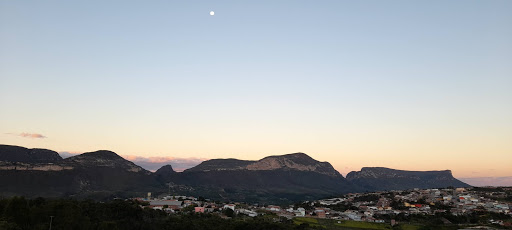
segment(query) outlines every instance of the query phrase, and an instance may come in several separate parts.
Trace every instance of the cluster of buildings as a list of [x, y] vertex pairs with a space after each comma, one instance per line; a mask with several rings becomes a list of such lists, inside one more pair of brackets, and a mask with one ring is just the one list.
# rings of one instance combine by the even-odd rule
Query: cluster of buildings
[[160, 199], [142, 198], [136, 198], [149, 203], [148, 207], [162, 210], [172, 213], [183, 211], [201, 213], [218, 213], [222, 216], [228, 208], [236, 214], [242, 214], [252, 217], [273, 213], [279, 216], [288, 218], [301, 217], [327, 218], [332, 219], [362, 221], [380, 223], [384, 223], [384, 219], [374, 218], [382, 215], [391, 214], [397, 215], [401, 214], [408, 215], [414, 214], [433, 215], [437, 213], [450, 213], [454, 215], [465, 215], [477, 211], [485, 211], [504, 214], [512, 216], [512, 202], [497, 201], [496, 198], [504, 197], [504, 192], [485, 192], [464, 188], [456, 188], [452, 189], [419, 189], [400, 191], [348, 194], [341, 197], [311, 201], [306, 201], [300, 204], [287, 206], [247, 204], [243, 203], [218, 203], [207, 200], [184, 196], [168, 196]]
[[134, 199], [146, 204], [140, 206], [158, 210], [162, 210], [171, 213], [175, 213], [187, 211], [198, 213], [217, 213], [221, 214], [225, 212], [225, 210], [230, 209], [236, 214], [244, 214], [251, 217], [255, 217], [259, 215], [264, 215], [265, 212], [282, 213], [288, 213], [290, 217], [295, 216], [306, 216], [307, 214], [306, 209], [302, 208], [293, 209], [292, 207], [285, 210], [280, 206], [272, 205], [264, 206], [254, 205], [250, 205], [243, 203], [226, 203], [212, 202], [206, 199], [204, 200], [199, 200], [198, 198], [189, 196], [166, 196], [159, 199], [152, 199], [149, 195], [148, 198], [134, 198]]
[[[403, 191], [397, 191], [385, 192], [348, 194], [343, 197], [314, 201], [310, 202], [310, 205], [315, 207], [315, 212], [320, 209], [325, 210], [326, 215], [317, 215], [318, 218], [326, 218], [373, 222], [385, 222], [381, 219], [373, 218], [376, 216], [388, 215], [392, 214], [397, 215], [402, 214], [407, 216], [413, 214], [434, 215], [437, 213], [450, 213], [453, 215], [467, 215], [479, 211], [484, 211], [509, 215], [512, 219], [512, 202], [499, 201], [495, 198], [506, 198], [506, 190], [512, 190], [512, 188], [503, 188], [505, 191], [499, 192], [488, 192], [476, 190], [469, 188], [455, 188], [453, 189], [418, 189]], [[344, 206], [346, 210], [340, 210], [340, 204]], [[491, 220], [492, 223], [503, 223]]]
[[[484, 211], [497, 213], [501, 213], [512, 216], [512, 202], [508, 202], [498, 201], [493, 198], [495, 194], [487, 192], [479, 192], [464, 188], [457, 188], [453, 189], [418, 189], [403, 191], [382, 192], [357, 194], [349, 194], [343, 197], [310, 202], [316, 207], [320, 206], [328, 212], [325, 218], [343, 219], [359, 221], [380, 222], [384, 221], [372, 217], [376, 216], [390, 214], [401, 214], [408, 215], [415, 214], [434, 215], [437, 213], [450, 213], [454, 215], [465, 215], [477, 211]], [[340, 204], [352, 207], [344, 211], [339, 211], [329, 210], [328, 208]], [[318, 215], [318, 217], [323, 217], [323, 215]], [[360, 199], [362, 198], [371, 198], [369, 199]]]

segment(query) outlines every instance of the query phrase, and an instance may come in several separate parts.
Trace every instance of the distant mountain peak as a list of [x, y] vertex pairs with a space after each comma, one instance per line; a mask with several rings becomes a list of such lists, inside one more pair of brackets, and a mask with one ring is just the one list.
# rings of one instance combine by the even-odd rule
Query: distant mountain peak
[[304, 153], [301, 152], [295, 153], [280, 155], [275, 155], [266, 157], [258, 161], [261, 161], [271, 159], [277, 159], [280, 161], [293, 161], [293, 162], [305, 165], [314, 164], [319, 163], [319, 162], [308, 155]]
[[214, 159], [203, 162], [197, 166], [190, 169], [184, 170], [187, 172], [201, 171], [205, 172], [210, 171], [222, 171], [245, 170], [255, 171], [262, 170], [287, 170], [308, 171], [331, 176], [337, 176], [342, 177], [332, 166], [329, 162], [320, 162], [312, 158], [307, 154], [299, 152], [300, 153], [295, 153], [280, 155], [269, 156], [257, 161], [252, 161], [233, 159]]
[[306, 153], [300, 152], [296, 152], [298, 153], [293, 153], [281, 155], [279, 156], [288, 157], [298, 157], [307, 158], [314, 159], [312, 158], [308, 155]]
[[199, 171], [215, 171], [236, 170], [242, 170], [246, 168], [246, 166], [256, 161], [239, 160], [237, 159], [230, 158], [228, 159], [213, 159], [201, 162], [200, 164], [196, 166], [186, 170], [184, 170], [188, 172]]
[[176, 173], [171, 165], [167, 164], [169, 165], [165, 165], [158, 169], [158, 170], [154, 173], [158, 175], [159, 174], [171, 174]]
[[288, 170], [309, 171], [327, 175], [332, 176], [341, 176], [332, 166], [329, 162], [320, 162], [312, 158], [308, 155], [300, 152], [296, 153], [282, 155], [272, 156], [266, 157], [258, 161], [251, 164], [246, 167], [249, 170]]
[[451, 170], [429, 171], [410, 171], [393, 169], [382, 167], [364, 167], [359, 171], [352, 171], [346, 175], [346, 179], [362, 186], [369, 190], [389, 190], [400, 189], [423, 188], [436, 188], [452, 186], [457, 187], [468, 187], [469, 185], [460, 181], [453, 177]]
[[266, 158], [273, 158], [271, 157], [279, 158], [302, 161], [305, 163], [314, 163], [319, 162], [310, 156], [305, 153], [299, 152], [296, 153], [287, 154], [281, 155], [270, 156]]
[[450, 175], [451, 177], [452, 173], [451, 170], [447, 170], [427, 171], [411, 171], [394, 169], [383, 167], [364, 167], [358, 172], [354, 171], [350, 172], [351, 176], [370, 176], [368, 175], [376, 176], [380, 174], [388, 176], [392, 176], [396, 174], [399, 175], [410, 174], [408, 175], [417, 174], [421, 174], [426, 173], [437, 174]]
[[97, 158], [114, 160], [117, 159], [125, 159], [123, 158], [114, 152], [107, 150], [99, 150], [97, 151], [91, 152], [87, 152], [76, 156], [88, 157], [92, 157]]
[[125, 159], [114, 152], [106, 150], [100, 150], [93, 152], [88, 152], [77, 155], [67, 158], [62, 161], [73, 164], [78, 164], [82, 166], [91, 167], [103, 167], [118, 168], [122, 168], [128, 171], [137, 172], [143, 171], [144, 172], [149, 173], [148, 171], [135, 164], [132, 162]]

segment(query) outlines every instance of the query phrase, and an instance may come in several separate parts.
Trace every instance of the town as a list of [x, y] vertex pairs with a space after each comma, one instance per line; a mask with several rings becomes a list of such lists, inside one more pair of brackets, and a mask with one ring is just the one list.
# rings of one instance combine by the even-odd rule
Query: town
[[[406, 217], [417, 216], [441, 216], [439, 224], [459, 224], [444, 216], [461, 217], [467, 217], [476, 216], [481, 218], [483, 213], [489, 213], [484, 221], [491, 225], [510, 227], [512, 216], [512, 202], [511, 197], [512, 187], [486, 188], [457, 188], [435, 189], [414, 189], [410, 190], [366, 193], [353, 193], [321, 200], [307, 201], [291, 205], [251, 204], [236, 202], [222, 202], [212, 201], [208, 199], [185, 196], [163, 196], [157, 199], [153, 199], [150, 192], [146, 198], [133, 198], [141, 202], [141, 207], [162, 210], [169, 213], [208, 213], [217, 214], [225, 218], [229, 218], [238, 215], [245, 215], [250, 217], [271, 214], [280, 218], [304, 220], [304, 218], [325, 219], [344, 221], [353, 221], [388, 224], [392, 226], [399, 224], [401, 221], [414, 222]], [[477, 223], [482, 220], [471, 220], [471, 218], [461, 218], [471, 223]]]

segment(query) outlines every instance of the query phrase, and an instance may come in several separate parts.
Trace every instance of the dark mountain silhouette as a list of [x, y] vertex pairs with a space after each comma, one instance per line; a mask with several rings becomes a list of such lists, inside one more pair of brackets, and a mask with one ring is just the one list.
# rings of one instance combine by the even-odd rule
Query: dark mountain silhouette
[[245, 161], [233, 159], [215, 159], [206, 161], [181, 173], [171, 175], [167, 178], [159, 178], [163, 182], [172, 182], [179, 185], [184, 185], [205, 196], [217, 199], [227, 199], [260, 202], [279, 200], [284, 201], [293, 201], [318, 198], [335, 194], [359, 190], [334, 169], [328, 162], [319, 162], [303, 153], [296, 153], [286, 155], [266, 157], [258, 161]]
[[256, 162], [257, 161], [250, 161], [234, 159], [213, 159], [211, 160], [203, 161], [198, 165], [189, 169], [183, 170], [186, 172], [194, 172], [201, 171], [205, 172], [210, 171], [237, 170], [246, 168], [249, 164]]
[[58, 153], [54, 151], [45, 149], [30, 149], [22, 147], [16, 146], [4, 145], [0, 145], [0, 160], [5, 161], [15, 162], [34, 163], [51, 163], [60, 161], [62, 159]]
[[408, 171], [392, 169], [381, 167], [365, 167], [358, 171], [353, 171], [347, 174], [346, 179], [370, 191], [395, 190], [402, 190], [416, 188], [424, 189], [429, 188], [442, 188], [451, 186], [456, 187], [469, 187], [469, 185], [460, 181], [460, 180], [454, 178], [450, 170], [438, 171]]
[[364, 168], [359, 172], [350, 172], [346, 179], [327, 162], [320, 162], [303, 153], [298, 153], [266, 157], [257, 161], [251, 161], [232, 159], [215, 159], [206, 161], [183, 172], [175, 172], [171, 166], [167, 165], [152, 173], [110, 151], [104, 150], [86, 153], [63, 159], [54, 151], [43, 149], [29, 149], [16, 146], [0, 145], [0, 195], [7, 196], [20, 195], [27, 196], [92, 198], [99, 199], [117, 197], [128, 197], [143, 196], [148, 192], [155, 194], [167, 194], [170, 188], [171, 193], [207, 197], [211, 199], [258, 202], [286, 202], [317, 199], [328, 196], [351, 192], [421, 188], [434, 188], [451, 186], [458, 187], [469, 186], [453, 178], [450, 171], [417, 172], [396, 170], [384, 168]]
[[[142, 168], [110, 151], [100, 151], [85, 153], [64, 159], [51, 162], [45, 161], [35, 161], [49, 154], [46, 153], [54, 151], [37, 149], [36, 151], [28, 149], [29, 152], [36, 152], [29, 156], [34, 159], [25, 159], [22, 161], [11, 160], [17, 158], [0, 158], [0, 194], [8, 196], [13, 195], [53, 197], [67, 196], [74, 197], [78, 197], [103, 198], [115, 196], [121, 196], [144, 193], [149, 190], [159, 188], [159, 184], [152, 174], [152, 173]], [[0, 146], [0, 154], [6, 149], [11, 153], [14, 146]], [[37, 155], [41, 152], [41, 156]]]
[[89, 152], [67, 158], [62, 161], [62, 163], [73, 166], [77, 168], [109, 168], [116, 169], [121, 171], [136, 172], [140, 172], [148, 175], [152, 174], [148, 171], [130, 161], [126, 160], [120, 156], [113, 152], [105, 150], [99, 150], [101, 151]]
[[214, 159], [205, 161], [195, 167], [185, 170], [185, 172], [198, 172], [221, 171], [233, 171], [246, 170], [253, 171], [276, 170], [289, 170], [313, 172], [337, 177], [341, 176], [332, 166], [329, 162], [320, 162], [315, 160], [306, 154], [302, 153], [294, 153], [290, 154], [275, 156], [269, 156], [257, 161], [250, 161], [234, 159]]
[[164, 178], [169, 178], [178, 172], [175, 172], [171, 165], [166, 165], [164, 166], [163, 166], [155, 172], [156, 179], [160, 181], [165, 181], [166, 179]]

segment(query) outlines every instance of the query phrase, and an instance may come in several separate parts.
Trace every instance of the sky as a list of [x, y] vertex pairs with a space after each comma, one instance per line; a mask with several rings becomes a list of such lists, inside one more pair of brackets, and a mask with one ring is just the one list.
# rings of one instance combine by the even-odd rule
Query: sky
[[320, 161], [328, 161], [343, 174], [368, 166], [380, 166], [406, 170], [451, 170], [458, 178], [495, 177], [512, 177], [512, 4], [509, 0], [391, 1], [157, 1], [0, 1], [0, 143], [75, 153], [107, 149], [124, 156], [149, 158], [197, 159], [230, 158], [257, 160], [266, 156], [303, 152]]

